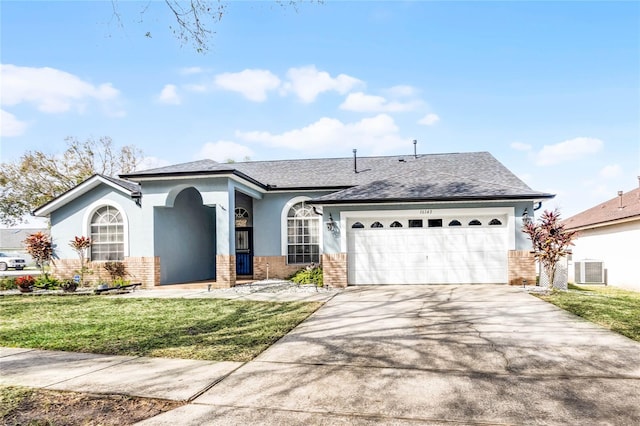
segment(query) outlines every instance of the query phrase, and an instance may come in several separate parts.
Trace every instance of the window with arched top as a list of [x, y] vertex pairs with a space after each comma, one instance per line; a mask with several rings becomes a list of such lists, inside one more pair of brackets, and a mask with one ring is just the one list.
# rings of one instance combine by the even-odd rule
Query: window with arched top
[[473, 219], [467, 224], [470, 226], [481, 226], [482, 224], [479, 220], [475, 219]]
[[303, 202], [292, 205], [287, 214], [287, 262], [290, 264], [302, 264], [306, 263], [319, 262], [320, 258], [319, 253], [319, 244], [320, 216], [314, 213], [312, 207]]
[[449, 222], [448, 226], [453, 227], [457, 226], [461, 226], [462, 225], [460, 221], [454, 219]]
[[249, 211], [242, 207], [236, 207], [234, 212], [235, 214], [235, 226], [238, 227], [246, 227], [248, 223], [249, 215]]
[[491, 226], [497, 226], [502, 225], [502, 223], [499, 219], [495, 218], [489, 222], [490, 227]]
[[372, 223], [371, 228], [381, 228], [385, 227], [378, 221], [374, 221], [376, 222]]
[[391, 223], [390, 227], [395, 228], [400, 228], [404, 226], [399, 222], [397, 221], [392, 222], [394, 223]]
[[107, 205], [97, 209], [92, 216], [90, 224], [91, 252], [91, 261], [120, 261], [124, 260], [124, 243], [125, 239], [124, 230], [124, 221], [122, 215], [119, 210], [112, 206]]
[[364, 228], [364, 225], [360, 222], [355, 222], [351, 227], [351, 228], [356, 229], [360, 229]]

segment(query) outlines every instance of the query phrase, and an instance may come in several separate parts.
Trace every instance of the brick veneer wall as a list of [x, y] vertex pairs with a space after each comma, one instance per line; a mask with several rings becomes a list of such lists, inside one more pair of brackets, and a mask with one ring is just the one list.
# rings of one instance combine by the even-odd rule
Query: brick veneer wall
[[535, 285], [536, 281], [536, 272], [535, 259], [533, 255], [530, 251], [526, 251], [510, 250], [508, 257], [508, 277], [510, 285], [523, 285], [523, 280], [527, 280], [527, 285]]
[[227, 288], [235, 286], [236, 282], [236, 260], [235, 255], [216, 255], [216, 282], [211, 284], [213, 288]]
[[297, 271], [308, 265], [304, 264], [297, 264], [291, 265], [286, 263], [286, 256], [253, 256], [253, 278], [259, 280], [267, 279], [267, 264], [268, 266], [268, 278], [272, 279], [276, 278], [283, 279], [290, 277]]
[[[160, 261], [159, 257], [126, 257], [123, 262], [125, 265], [128, 275], [126, 279], [132, 282], [141, 282], [144, 288], [151, 288], [160, 284]], [[51, 269], [52, 275], [59, 279], [66, 279], [75, 276], [79, 268], [79, 259], [58, 259], [53, 262]], [[87, 267], [91, 272], [84, 275], [84, 281], [90, 284], [96, 284], [102, 280], [107, 280], [110, 278], [108, 273], [104, 268], [104, 262], [87, 262]]]
[[348, 283], [347, 270], [347, 253], [337, 253], [333, 254], [322, 254], [323, 272], [323, 280], [325, 285], [342, 288], [346, 287]]

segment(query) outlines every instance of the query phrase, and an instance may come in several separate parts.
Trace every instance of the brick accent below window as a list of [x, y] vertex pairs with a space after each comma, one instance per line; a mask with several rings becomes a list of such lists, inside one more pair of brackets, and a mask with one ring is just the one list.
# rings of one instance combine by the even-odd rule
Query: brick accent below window
[[272, 279], [285, 279], [291, 276], [300, 269], [304, 268], [308, 264], [286, 264], [286, 256], [253, 256], [253, 272], [254, 270], [253, 278], [257, 280]]
[[[134, 283], [141, 282], [143, 288], [152, 288], [160, 283], [160, 261], [159, 257], [125, 257], [124, 262], [128, 275], [124, 278]], [[69, 279], [78, 273], [79, 267], [79, 259], [58, 259], [52, 264], [51, 271], [52, 275], [59, 279]], [[102, 281], [109, 281], [110, 277], [108, 273], [104, 268], [104, 262], [92, 261], [94, 262], [87, 262], [86, 266], [90, 272], [85, 274], [84, 279], [85, 283], [91, 285], [95, 285]]]

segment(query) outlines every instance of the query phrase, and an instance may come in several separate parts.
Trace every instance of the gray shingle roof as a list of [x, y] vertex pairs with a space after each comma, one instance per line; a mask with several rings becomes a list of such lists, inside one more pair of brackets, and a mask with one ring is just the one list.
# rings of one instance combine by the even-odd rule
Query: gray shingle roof
[[619, 196], [606, 201], [573, 216], [563, 221], [567, 229], [587, 228], [627, 219], [636, 218], [640, 218], [640, 188], [636, 188]]
[[140, 192], [140, 186], [138, 183], [130, 181], [109, 176], [105, 175], [99, 174], [99, 176], [115, 184], [120, 186], [128, 191], [132, 193]]
[[357, 159], [357, 173], [354, 172], [353, 158], [310, 159], [246, 162], [223, 164], [210, 160], [204, 160], [133, 173], [122, 177], [132, 179], [148, 177], [170, 177], [176, 175], [233, 173], [252, 180], [270, 190], [287, 189], [312, 189], [331, 188], [344, 190], [319, 198], [319, 200], [336, 202], [409, 199], [520, 198], [550, 198], [554, 195], [535, 191], [530, 188], [487, 152], [435, 154], [407, 156], [361, 157]]

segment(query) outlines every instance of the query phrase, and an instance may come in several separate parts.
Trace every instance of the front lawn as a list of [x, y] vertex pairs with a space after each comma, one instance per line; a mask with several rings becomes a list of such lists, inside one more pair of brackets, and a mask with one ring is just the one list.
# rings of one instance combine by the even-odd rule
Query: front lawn
[[322, 303], [284, 302], [280, 303], [215, 299], [123, 299], [88, 296], [75, 296], [61, 297], [53, 296], [31, 297], [8, 296], [0, 298], [0, 346], [98, 353], [105, 354], [149, 356], [224, 361], [248, 361], [256, 356], [319, 308]]
[[553, 304], [574, 314], [635, 340], [640, 342], [640, 292], [629, 291], [611, 287], [591, 286], [570, 286], [569, 291], [556, 293], [539, 297]]

